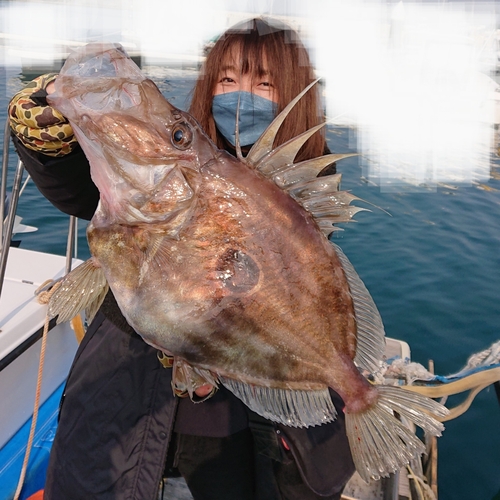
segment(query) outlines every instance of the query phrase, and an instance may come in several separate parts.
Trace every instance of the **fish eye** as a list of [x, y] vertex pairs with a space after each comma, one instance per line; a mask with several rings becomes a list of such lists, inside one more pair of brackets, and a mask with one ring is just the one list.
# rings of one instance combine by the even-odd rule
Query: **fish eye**
[[178, 149], [184, 150], [188, 148], [191, 144], [192, 140], [192, 133], [190, 127], [186, 123], [182, 122], [175, 125], [172, 130], [171, 137], [171, 141], [174, 147]]

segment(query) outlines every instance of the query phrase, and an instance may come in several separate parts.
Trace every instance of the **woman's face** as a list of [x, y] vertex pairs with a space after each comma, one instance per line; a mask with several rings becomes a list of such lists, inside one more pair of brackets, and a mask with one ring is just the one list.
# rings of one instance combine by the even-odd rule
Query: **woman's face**
[[246, 91], [275, 102], [278, 102], [278, 94], [269, 74], [265, 60], [263, 61], [265, 70], [263, 75], [259, 76], [254, 76], [251, 72], [242, 74], [241, 67], [241, 56], [236, 56], [223, 66], [219, 74], [213, 95], [216, 95], [238, 91]]

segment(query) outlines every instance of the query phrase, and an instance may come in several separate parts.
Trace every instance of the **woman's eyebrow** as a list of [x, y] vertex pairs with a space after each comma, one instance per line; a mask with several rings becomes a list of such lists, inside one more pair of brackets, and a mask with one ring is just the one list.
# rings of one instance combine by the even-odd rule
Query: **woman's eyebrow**
[[[226, 64], [222, 66], [221, 66], [219, 75], [220, 74], [224, 74], [228, 72], [232, 72], [235, 74], [241, 74], [241, 69], [240, 67], [235, 65], [236, 64]], [[266, 77], [270, 76], [270, 70], [266, 68], [265, 68], [258, 72], [258, 77]]]

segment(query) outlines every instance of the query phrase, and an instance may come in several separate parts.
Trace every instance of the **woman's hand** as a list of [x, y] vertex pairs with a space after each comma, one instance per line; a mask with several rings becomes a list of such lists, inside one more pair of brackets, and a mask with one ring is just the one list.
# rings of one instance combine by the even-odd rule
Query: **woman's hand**
[[47, 96], [53, 93], [54, 93], [55, 89], [55, 79], [49, 83], [46, 87]]
[[197, 396], [201, 398], [205, 398], [207, 396], [213, 391], [214, 387], [214, 386], [210, 384], [206, 384], [199, 387], [194, 391]]
[[54, 84], [57, 74], [47, 74], [39, 77], [30, 82], [10, 100], [8, 113], [10, 127], [22, 144], [27, 148], [49, 156], [63, 156], [72, 151], [77, 142], [71, 126], [66, 118], [48, 104], [46, 100], [47, 95], [54, 92]]

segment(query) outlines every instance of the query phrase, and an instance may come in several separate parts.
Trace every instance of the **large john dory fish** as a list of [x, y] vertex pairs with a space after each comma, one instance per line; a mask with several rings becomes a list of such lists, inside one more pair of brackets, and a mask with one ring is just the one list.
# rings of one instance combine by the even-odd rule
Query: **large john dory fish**
[[399, 388], [371, 385], [359, 371], [374, 371], [385, 347], [383, 325], [371, 297], [342, 251], [326, 239], [334, 222], [347, 221], [359, 208], [348, 206], [355, 197], [338, 190], [340, 176], [314, 177], [324, 166], [347, 155], [332, 155], [293, 165], [295, 154], [317, 128], [272, 151], [272, 143], [279, 126], [300, 95], [280, 114], [243, 161], [217, 149], [190, 115], [173, 107], [118, 46], [90, 44], [69, 57], [56, 81], [56, 91], [48, 101], [68, 118], [91, 165], [91, 175], [101, 194], [100, 203], [87, 231], [92, 258], [67, 276], [49, 304], [49, 313], [63, 322], [85, 307], [93, 314], [110, 286], [124, 317], [148, 344], [175, 356], [174, 384], [191, 392], [202, 383], [223, 384], [263, 417], [292, 426], [312, 426], [333, 420], [336, 415], [327, 390], [331, 386], [344, 400], [347, 431], [356, 468], [364, 479], [388, 475], [425, 450], [421, 441], [394, 416], [394, 411], [438, 436], [443, 426], [436, 419], [445, 414], [447, 409], [432, 400]]

